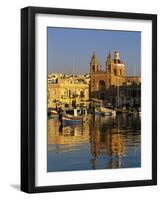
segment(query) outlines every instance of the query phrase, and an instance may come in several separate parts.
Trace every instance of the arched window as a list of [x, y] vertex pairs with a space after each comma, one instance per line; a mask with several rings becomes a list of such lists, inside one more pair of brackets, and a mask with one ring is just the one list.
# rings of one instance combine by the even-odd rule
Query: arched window
[[95, 69], [95, 66], [93, 64], [92, 68], [94, 72]]
[[108, 70], [110, 73], [111, 68], [111, 64], [109, 64], [108, 66]]
[[68, 97], [68, 90], [66, 89], [64, 89], [64, 97]]
[[99, 82], [99, 90], [105, 90], [106, 88], [106, 86], [105, 81], [101, 80]]
[[105, 100], [105, 93], [103, 92], [100, 93], [100, 98], [101, 100]]
[[69, 90], [69, 98], [71, 98], [71, 90]]
[[84, 95], [84, 91], [80, 91], [80, 97], [82, 97], [83, 99]]

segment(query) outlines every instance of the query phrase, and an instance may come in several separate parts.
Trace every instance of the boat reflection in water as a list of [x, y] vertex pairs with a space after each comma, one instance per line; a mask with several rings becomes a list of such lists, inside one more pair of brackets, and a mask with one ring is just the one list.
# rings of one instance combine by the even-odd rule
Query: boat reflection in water
[[140, 116], [122, 114], [114, 117], [106, 116], [92, 116], [87, 120], [81, 124], [79, 124], [76, 126], [67, 126], [61, 127], [58, 119], [52, 118], [48, 119], [48, 161], [47, 159], [48, 172], [57, 171], [79, 170], [102, 169], [126, 168], [139, 167], [141, 166], [141, 127]]

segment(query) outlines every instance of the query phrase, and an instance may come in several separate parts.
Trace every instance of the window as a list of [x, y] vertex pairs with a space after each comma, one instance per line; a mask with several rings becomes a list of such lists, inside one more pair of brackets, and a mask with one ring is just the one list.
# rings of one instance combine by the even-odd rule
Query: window
[[84, 95], [84, 91], [80, 91], [80, 97], [82, 97], [83, 99]]
[[64, 89], [64, 97], [68, 97], [68, 90], [66, 89]]

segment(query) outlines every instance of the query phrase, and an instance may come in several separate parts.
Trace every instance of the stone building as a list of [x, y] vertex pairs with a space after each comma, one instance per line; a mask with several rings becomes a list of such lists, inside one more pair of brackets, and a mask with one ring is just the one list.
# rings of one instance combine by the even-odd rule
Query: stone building
[[118, 102], [121, 104], [136, 104], [140, 105], [141, 97], [140, 99], [141, 93], [141, 78], [138, 76], [126, 76], [126, 68], [120, 57], [120, 53], [117, 51], [115, 51], [113, 58], [110, 52], [105, 62], [105, 69], [103, 69], [103, 66], [99, 63], [95, 53], [93, 53], [90, 63], [90, 74], [82, 75], [66, 75], [62, 73], [52, 73], [48, 75], [48, 108], [64, 107], [77, 106], [89, 106], [89, 100], [93, 99], [98, 99], [102, 100], [106, 103], [111, 103], [114, 107]]
[[53, 108], [59, 107], [63, 107], [78, 106], [83, 105], [84, 107], [89, 99], [89, 82], [90, 80], [89, 75], [63, 75], [59, 76], [58, 74], [54, 75], [54, 73], [48, 80], [48, 108], [51, 107], [55, 107]]
[[109, 88], [109, 86], [123, 85], [123, 84], [125, 81], [125, 66], [122, 62], [118, 51], [116, 51], [115, 53], [114, 60], [112, 57], [110, 53], [109, 54], [105, 62], [105, 70], [102, 69], [102, 65], [100, 65], [98, 61], [95, 52], [92, 56], [90, 64], [90, 68], [91, 86], [90, 84], [91, 92], [99, 90], [103, 88]]
[[[109, 53], [105, 62], [105, 69], [103, 69], [101, 64], [99, 64], [98, 60], [95, 53], [93, 53], [90, 63], [90, 96], [91, 98], [95, 98], [103, 100], [107, 100], [109, 102], [115, 104], [118, 93], [118, 89], [122, 91], [122, 94], [131, 94], [129, 93], [131, 92], [127, 93], [127, 90], [135, 90], [137, 91], [141, 89], [141, 78], [138, 76], [126, 76], [126, 68], [120, 57], [120, 52], [116, 51], [115, 50], [114, 57], [113, 59], [111, 53]], [[125, 103], [126, 101], [124, 95], [124, 100], [121, 100]], [[126, 95], [126, 99], [130, 98], [131, 97]]]

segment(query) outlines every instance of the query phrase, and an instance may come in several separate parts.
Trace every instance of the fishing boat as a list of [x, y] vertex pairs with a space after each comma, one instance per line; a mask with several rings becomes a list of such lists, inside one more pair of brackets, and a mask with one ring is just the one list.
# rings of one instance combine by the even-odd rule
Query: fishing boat
[[65, 123], [81, 123], [83, 120], [83, 116], [73, 116], [68, 114], [64, 114], [62, 117], [62, 122]]
[[61, 114], [59, 118], [62, 125], [71, 124], [79, 124], [83, 122], [83, 117], [84, 116], [80, 115], [79, 114], [80, 111], [77, 109], [73, 109], [71, 110], [66, 110], [62, 115]]
[[96, 107], [94, 112], [95, 116], [99, 116], [101, 113]]
[[100, 111], [103, 116], [116, 116], [116, 111], [110, 108], [104, 107], [102, 103], [102, 100], [101, 102]]
[[100, 109], [101, 114], [105, 116], [116, 116], [116, 111], [108, 108], [102, 107]]

